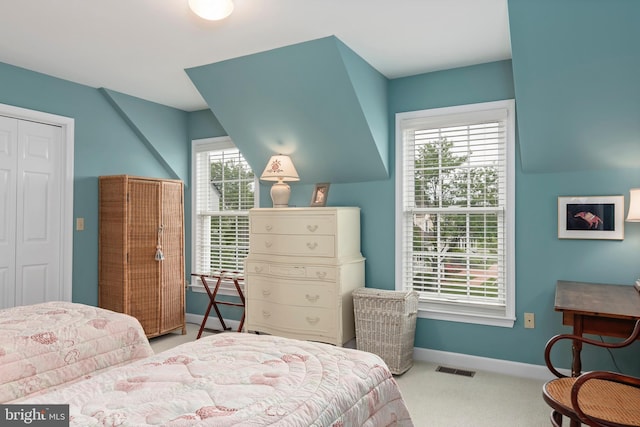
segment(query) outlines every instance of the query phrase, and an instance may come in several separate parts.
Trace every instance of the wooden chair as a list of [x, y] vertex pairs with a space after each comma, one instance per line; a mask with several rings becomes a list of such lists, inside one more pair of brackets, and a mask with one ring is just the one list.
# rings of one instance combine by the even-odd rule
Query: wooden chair
[[565, 334], [555, 336], [546, 344], [544, 356], [547, 367], [557, 378], [549, 381], [543, 385], [543, 397], [546, 403], [552, 408], [551, 417], [552, 425], [558, 427], [562, 426], [562, 416], [570, 418], [570, 427], [577, 427], [583, 423], [589, 426], [605, 426], [609, 427], [640, 426], [640, 378], [607, 371], [594, 371], [585, 373], [575, 377], [567, 377], [554, 368], [550, 360], [551, 350], [554, 344], [561, 340], [567, 339], [605, 348], [619, 348], [627, 346], [634, 342], [640, 335], [640, 320], [638, 320], [631, 335], [622, 342], [614, 343], [605, 343], [575, 335]]

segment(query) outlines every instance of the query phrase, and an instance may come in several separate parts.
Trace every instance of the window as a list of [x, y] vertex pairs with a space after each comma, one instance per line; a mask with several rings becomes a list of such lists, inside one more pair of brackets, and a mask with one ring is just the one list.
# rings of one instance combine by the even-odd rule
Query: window
[[397, 288], [417, 291], [420, 296], [420, 317], [512, 327], [515, 319], [514, 206], [514, 100], [503, 101], [396, 114], [397, 142], [397, 267]]
[[244, 261], [249, 251], [249, 225], [248, 210], [256, 206], [257, 198], [257, 183], [255, 175], [242, 155], [228, 137], [194, 141], [192, 153], [192, 231], [193, 248], [192, 273], [206, 273], [223, 270], [230, 271], [242, 271]]

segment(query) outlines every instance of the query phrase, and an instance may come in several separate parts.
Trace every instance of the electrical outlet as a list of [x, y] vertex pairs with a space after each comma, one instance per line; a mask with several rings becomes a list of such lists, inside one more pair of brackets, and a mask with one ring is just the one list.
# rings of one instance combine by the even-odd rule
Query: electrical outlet
[[79, 231], [83, 231], [85, 227], [84, 220], [84, 218], [83, 217], [79, 217], [77, 218], [76, 219], [76, 230]]
[[535, 322], [534, 313], [524, 313], [524, 327], [527, 328], [534, 328], [535, 326]]

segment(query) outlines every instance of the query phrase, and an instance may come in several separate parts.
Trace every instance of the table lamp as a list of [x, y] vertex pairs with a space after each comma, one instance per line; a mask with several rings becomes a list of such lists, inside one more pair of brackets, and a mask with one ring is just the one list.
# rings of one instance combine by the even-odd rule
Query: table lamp
[[299, 181], [299, 176], [289, 156], [285, 155], [273, 155], [270, 159], [260, 178], [265, 181], [275, 181], [270, 192], [274, 208], [279, 208], [288, 207], [288, 203], [290, 195], [290, 187], [285, 181]]
[[640, 188], [630, 189], [630, 197], [628, 214], [626, 220], [626, 221], [631, 222], [640, 222]]
[[[630, 197], [628, 214], [626, 220], [628, 222], [640, 222], [640, 188], [630, 189]], [[640, 279], [635, 281], [634, 288], [640, 293]]]

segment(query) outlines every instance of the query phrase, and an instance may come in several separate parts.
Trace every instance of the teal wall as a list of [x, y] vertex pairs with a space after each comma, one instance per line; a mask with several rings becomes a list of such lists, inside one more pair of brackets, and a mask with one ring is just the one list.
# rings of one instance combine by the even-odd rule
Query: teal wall
[[[556, 199], [562, 195], [625, 195], [628, 204], [628, 188], [640, 186], [640, 159], [636, 159], [635, 167], [574, 171], [523, 171], [522, 159], [518, 156], [516, 171], [516, 311], [518, 319], [512, 329], [423, 319], [417, 323], [416, 346], [425, 348], [535, 364], [543, 364], [542, 347], [553, 334], [570, 331], [561, 325], [560, 315], [553, 311], [554, 285], [558, 279], [628, 284], [639, 274], [640, 224], [627, 223], [624, 241], [584, 240], [557, 240]], [[0, 63], [1, 103], [75, 118], [75, 148], [74, 217], [85, 217], [86, 231], [74, 232], [73, 301], [89, 304], [97, 304], [97, 176], [109, 174], [127, 174], [162, 177], [183, 176], [189, 169], [191, 139], [225, 135], [225, 130], [209, 110], [189, 113], [121, 95], [120, 109], [100, 90]], [[533, 85], [540, 88], [539, 82], [519, 81], [510, 60], [491, 63], [388, 81], [388, 143], [390, 179], [362, 183], [332, 184], [329, 195], [329, 205], [359, 205], [362, 213], [362, 251], [366, 259], [367, 286], [388, 289], [394, 289], [395, 161], [395, 114], [399, 112], [513, 98], [519, 115], [517, 87], [528, 91], [520, 85]], [[308, 206], [313, 186], [293, 183], [291, 205]], [[638, 343], [615, 357], [621, 369], [632, 373], [636, 365]], [[585, 350], [585, 364], [595, 362], [594, 368], [614, 369], [608, 354]], [[203, 314], [207, 302], [206, 295], [188, 292], [187, 312]], [[187, 226], [187, 270], [190, 265], [190, 191], [188, 187], [185, 194]], [[523, 312], [536, 313], [536, 329], [523, 329]], [[269, 206], [268, 186], [261, 186], [261, 206]], [[570, 364], [567, 350], [559, 359], [565, 367]], [[330, 162], [333, 154], [328, 152], [319, 162]], [[547, 156], [553, 158], [555, 146], [548, 148]], [[557, 149], [561, 151], [562, 141], [556, 141]], [[528, 135], [529, 143], [537, 143]]]
[[[565, 195], [626, 195], [628, 200], [628, 189], [640, 185], [640, 169], [614, 169], [560, 173], [523, 173], [519, 141], [516, 169], [516, 310], [517, 320], [513, 329], [424, 319], [417, 320], [416, 346], [432, 349], [535, 364], [544, 364], [542, 349], [547, 340], [555, 334], [571, 330], [561, 325], [561, 316], [553, 310], [556, 280], [571, 280], [621, 284], [631, 284], [639, 272], [640, 224], [627, 224], [625, 241], [581, 240], [558, 240], [557, 235], [557, 197]], [[511, 61], [499, 62], [399, 79], [390, 82], [390, 113], [515, 98]], [[584, 354], [585, 366], [615, 369], [608, 353], [586, 350]], [[616, 360], [622, 371], [631, 372], [637, 369], [637, 343], [625, 352], [618, 353]], [[533, 312], [536, 316], [536, 329], [523, 329], [523, 312]], [[393, 269], [392, 253], [388, 253], [388, 261], [376, 258], [374, 277], [379, 267]], [[570, 362], [570, 351], [559, 351], [555, 360], [567, 367]], [[363, 246], [364, 250], [378, 252], [381, 241], [376, 240]], [[393, 205], [393, 199], [389, 198], [383, 205]], [[553, 156], [553, 150], [549, 150], [546, 156]]]
[[[536, 329], [523, 331], [537, 344], [555, 332], [568, 329], [558, 327], [561, 315], [553, 312], [553, 288], [557, 279], [626, 284], [633, 283], [640, 270], [636, 255], [640, 244], [640, 226], [633, 223], [625, 223], [625, 239], [621, 241], [586, 240], [557, 240], [556, 196], [579, 195], [624, 195], [627, 207], [629, 189], [640, 185], [640, 85], [638, 80], [640, 27], [637, 18], [640, 13], [640, 3], [636, 0], [508, 0], [509, 18], [521, 164], [519, 168], [517, 184], [517, 313], [536, 311]], [[615, 352], [619, 367], [625, 372], [640, 372], [640, 366], [636, 363], [639, 343], [621, 353]], [[604, 350], [586, 352], [586, 357], [598, 362], [594, 367], [615, 368], [609, 355]], [[537, 352], [528, 359], [541, 360]]]
[[[73, 301], [97, 306], [98, 296], [97, 288], [98, 274], [98, 175], [125, 174], [170, 178], [174, 177], [149, 149], [147, 145], [131, 127], [100, 90], [0, 63], [0, 103], [73, 118], [75, 122], [74, 185], [74, 217], [85, 217], [85, 231], [74, 231], [73, 242]], [[181, 154], [188, 151], [188, 144], [186, 122], [188, 113], [140, 100], [135, 110], [144, 117], [140, 125], [156, 120], [156, 128], [168, 127], [180, 129], [182, 133], [166, 131], [175, 138], [166, 144], [180, 147], [180, 158], [183, 164], [178, 166], [180, 170], [187, 171], [186, 155]]]

